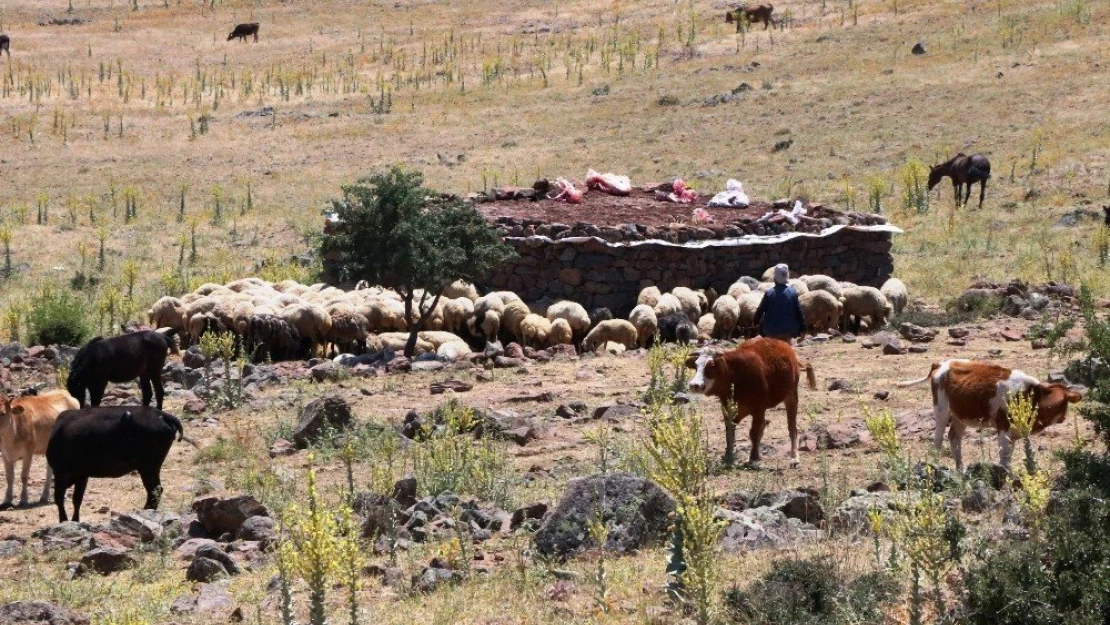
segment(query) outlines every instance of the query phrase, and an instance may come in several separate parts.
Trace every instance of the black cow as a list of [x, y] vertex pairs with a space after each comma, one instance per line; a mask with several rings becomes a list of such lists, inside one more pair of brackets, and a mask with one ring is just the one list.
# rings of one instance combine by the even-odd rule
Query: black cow
[[243, 23], [235, 26], [234, 30], [229, 35], [227, 39], [229, 41], [237, 38], [244, 42], [246, 42], [247, 37], [253, 36], [254, 42], [258, 42], [259, 23]]
[[1104, 221], [1106, 226], [1110, 227], [1110, 205], [1103, 207], [1104, 215]]
[[[144, 406], [150, 406], [152, 395], [151, 384], [156, 395], [157, 407], [162, 409], [164, 392], [161, 375], [168, 353], [178, 353], [173, 337], [177, 330], [170, 328], [165, 329], [141, 331], [110, 338], [96, 337], [79, 350], [73, 359], [66, 386], [70, 394], [83, 405], [99, 406], [108, 382], [123, 383], [139, 377]], [[86, 391], [90, 401], [86, 405]]]
[[0, 34], [0, 52], [7, 52], [9, 60], [11, 55], [10, 52], [10, 37], [7, 35]]
[[59, 522], [65, 522], [67, 518], [64, 504], [66, 492], [73, 485], [73, 521], [80, 521], [80, 507], [89, 478], [118, 478], [137, 470], [147, 493], [145, 509], [157, 509], [161, 494], [160, 469], [174, 441], [184, 439], [182, 424], [174, 415], [149, 407], [128, 406], [124, 407], [100, 407], [64, 411], [59, 415], [51, 433], [46, 450], [47, 461], [54, 474], [55, 485], [54, 498], [59, 514]]

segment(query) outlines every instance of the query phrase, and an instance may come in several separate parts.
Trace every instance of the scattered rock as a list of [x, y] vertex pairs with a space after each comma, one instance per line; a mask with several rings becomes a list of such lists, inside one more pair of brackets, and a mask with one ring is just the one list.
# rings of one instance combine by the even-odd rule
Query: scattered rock
[[238, 531], [236, 536], [239, 540], [252, 541], [256, 541], [265, 545], [268, 545], [276, 541], [277, 537], [274, 527], [274, 523], [273, 519], [267, 516], [254, 516], [245, 520]]
[[[200, 546], [196, 551], [194, 557], [194, 562], [197, 560], [206, 559], [218, 562], [229, 575], [236, 575], [241, 572], [238, 565], [227, 552], [223, 551], [217, 544], [206, 544]], [[267, 518], [265, 517], [255, 517], [258, 518]]]
[[298, 451], [294, 443], [285, 439], [278, 438], [274, 443], [269, 450], [269, 456], [272, 458], [295, 455]]
[[582, 415], [587, 409], [587, 405], [583, 402], [579, 401], [575, 401], [568, 404], [563, 404], [558, 407], [555, 412], [556, 416], [567, 419], [574, 418]]
[[181, 361], [184, 366], [190, 369], [198, 369], [203, 368], [207, 361], [202, 353], [200, 352], [199, 347], [193, 346], [181, 353]]
[[516, 509], [512, 514], [510, 521], [510, 528], [515, 530], [527, 521], [532, 520], [538, 521], [543, 519], [548, 511], [549, 507], [546, 503], [539, 502]]
[[593, 411], [593, 419], [606, 419], [612, 421], [616, 421], [628, 418], [633, 418], [639, 416], [640, 412], [639, 408], [625, 404], [611, 404], [598, 407]]
[[980, 462], [971, 463], [967, 468], [967, 477], [983, 482], [991, 488], [998, 490], [1003, 488], [1010, 476], [1009, 472], [1006, 468], [999, 464]]
[[1000, 335], [1003, 339], [1010, 342], [1014, 342], [1021, 341], [1023, 338], [1021, 334], [1015, 331], [1006, 330], [1001, 332]]
[[610, 530], [604, 549], [626, 553], [664, 537], [670, 524], [669, 515], [675, 511], [675, 502], [654, 483], [627, 473], [618, 472], [597, 475], [571, 480], [558, 505], [547, 517], [535, 536], [536, 549], [542, 554], [566, 557], [590, 544], [588, 524], [600, 515]]
[[153, 518], [158, 511], [143, 510], [119, 515], [110, 522], [109, 527], [118, 532], [134, 536], [143, 542], [151, 542], [161, 537], [164, 529], [164, 524], [180, 520], [174, 517]]
[[134, 557], [124, 550], [103, 548], [98, 548], [85, 553], [81, 558], [78, 571], [82, 572], [91, 571], [104, 576], [134, 567], [137, 563]]
[[861, 492], [857, 491], [837, 508], [830, 518], [830, 523], [833, 528], [843, 531], [861, 532], [870, 530], [870, 521], [868, 515], [872, 510], [878, 510], [888, 519], [898, 508], [898, 500], [896, 494], [888, 491]]
[[948, 329], [948, 333], [951, 338], [956, 339], [962, 339], [968, 337], [970, 334], [970, 330], [966, 328], [960, 327], [954, 327]]
[[1001, 357], [1003, 354], [1003, 350], [996, 348], [989, 348], [988, 351], [988, 355], [995, 358]]
[[209, 583], [228, 576], [228, 572], [224, 566], [218, 561], [204, 557], [196, 556], [190, 564], [186, 572], [186, 581]]
[[[801, 446], [806, 449], [826, 450], [850, 448], [870, 443], [872, 439], [866, 428], [858, 424], [840, 423], [816, 424], [802, 433], [801, 438]], [[809, 445], [812, 440], [812, 447]]]
[[8, 539], [4, 540], [0, 540], [0, 558], [6, 558], [15, 556], [20, 554], [24, 544], [21, 540]]
[[238, 610], [238, 606], [231, 598], [227, 589], [227, 581], [214, 583], [199, 583], [197, 596], [188, 597], [180, 597], [171, 604], [170, 612], [177, 614], [218, 614], [225, 615], [229, 618]]
[[825, 517], [824, 511], [816, 494], [811, 492], [795, 491], [783, 491], [770, 509], [781, 511], [789, 519], [796, 519], [806, 523], [815, 525], [821, 523]]
[[196, 397], [185, 402], [183, 407], [183, 411], [188, 414], [197, 415], [201, 414], [207, 410], [207, 403], [202, 399]]
[[412, 577], [412, 587], [415, 592], [427, 594], [433, 592], [442, 585], [460, 581], [462, 578], [461, 574], [448, 569], [428, 566], [419, 574]]
[[92, 533], [91, 527], [87, 524], [69, 521], [38, 530], [31, 535], [42, 540], [44, 550], [49, 551], [61, 549], [90, 548], [90, 541]]
[[893, 338], [883, 344], [883, 355], [902, 355], [908, 352], [904, 347], [903, 348], [897, 339], [893, 339]]
[[923, 345], [919, 345], [915, 344], [916, 345], [911, 345], [907, 348], [909, 353], [913, 353], [917, 354], [922, 353], [927, 353], [928, 351], [927, 347]]
[[329, 432], [334, 433], [343, 431], [352, 424], [353, 418], [350, 407], [347, 401], [337, 395], [328, 395], [314, 400], [305, 406], [301, 412], [300, 420], [293, 434], [293, 441], [298, 449], [304, 449]]
[[977, 481], [970, 491], [961, 498], [961, 507], [964, 512], [979, 513], [986, 511], [991, 506], [991, 492], [982, 481]]
[[347, 372], [341, 364], [331, 361], [325, 361], [310, 368], [309, 373], [313, 380], [320, 382], [335, 382], [339, 381], [346, 376]]
[[252, 496], [244, 495], [226, 499], [211, 497], [196, 500], [192, 507], [205, 531], [210, 536], [220, 537], [227, 533], [233, 536], [237, 535], [244, 522], [249, 518], [257, 516], [270, 516], [268, 510]]
[[504, 434], [505, 438], [521, 446], [525, 446], [530, 442], [537, 439], [538, 435], [532, 426], [523, 426], [507, 430]]
[[722, 535], [721, 542], [722, 550], [728, 553], [770, 547], [781, 546], [801, 539], [816, 538], [821, 534], [813, 527], [795, 519], [789, 519], [780, 511], [765, 507], [757, 507], [738, 512], [719, 508], [716, 516], [728, 524]]
[[853, 390], [851, 384], [845, 379], [836, 378], [830, 381], [827, 387], [828, 392], [845, 391]]
[[930, 342], [934, 340], [939, 331], [934, 328], [926, 328], [910, 323], [902, 323], [899, 328], [899, 332], [903, 338], [916, 343]]
[[415, 505], [417, 500], [418, 488], [418, 483], [415, 477], [409, 476], [397, 481], [394, 486], [392, 495], [392, 499], [405, 509]]
[[886, 390], [881, 390], [883, 391], [878, 391], [873, 394], [873, 397], [878, 400], [883, 401], [888, 399], [890, 395], [890, 391]]
[[951, 346], [963, 347], [967, 345], [967, 341], [963, 339], [950, 339], [945, 343]]
[[86, 616], [67, 607], [50, 602], [34, 600], [36, 601], [21, 601], [0, 605], [0, 625], [89, 625], [90, 619]]
[[439, 382], [435, 382], [430, 385], [430, 393], [433, 395], [442, 394], [449, 390], [458, 393], [472, 391], [473, 384], [457, 379], [452, 378]]

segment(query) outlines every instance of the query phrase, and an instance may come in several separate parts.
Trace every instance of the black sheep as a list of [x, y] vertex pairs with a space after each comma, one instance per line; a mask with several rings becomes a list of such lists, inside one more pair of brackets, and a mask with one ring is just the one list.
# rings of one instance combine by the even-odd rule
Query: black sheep
[[590, 327], [592, 328], [598, 325], [600, 322], [615, 319], [612, 312], [609, 308], [603, 307], [593, 309], [589, 314], [590, 320]]
[[173, 415], [150, 407], [128, 406], [124, 407], [102, 407], [63, 411], [58, 417], [47, 444], [46, 458], [54, 474], [55, 486], [54, 496], [59, 515], [59, 522], [67, 521], [64, 502], [67, 489], [73, 485], [73, 521], [80, 521], [80, 507], [89, 478], [118, 478], [137, 470], [147, 493], [145, 509], [157, 509], [161, 493], [160, 470], [173, 442], [184, 438], [182, 423]]
[[696, 325], [690, 320], [688, 316], [682, 313], [674, 313], [659, 318], [658, 323], [658, 331], [660, 339], [664, 342], [675, 342], [690, 343], [696, 341], [698, 336], [698, 331]]
[[70, 394], [85, 407], [87, 391], [90, 405], [96, 406], [100, 404], [108, 382], [123, 383], [139, 377], [144, 406], [150, 406], [152, 395], [152, 383], [157, 407], [161, 409], [164, 397], [161, 373], [169, 352], [178, 353], [173, 337], [177, 330], [169, 329], [141, 331], [110, 338], [95, 337], [79, 350], [73, 359], [66, 387]]

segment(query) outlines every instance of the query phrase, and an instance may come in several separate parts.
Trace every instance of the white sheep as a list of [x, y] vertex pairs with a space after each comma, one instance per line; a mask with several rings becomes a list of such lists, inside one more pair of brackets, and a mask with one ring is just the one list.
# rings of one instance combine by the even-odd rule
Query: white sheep
[[[478, 329], [487, 342], [496, 341], [499, 335], [501, 324], [501, 316], [499, 312], [495, 310], [489, 310], [481, 320]], [[479, 334], [479, 332], [475, 332], [472, 327], [472, 334]], [[478, 319], [476, 315], [474, 319]]]
[[[398, 353], [403, 352], [409, 338], [409, 332], [388, 332], [377, 335], [383, 347]], [[436, 352], [436, 347], [428, 341], [421, 338], [418, 334], [414, 352], [416, 355]]]
[[684, 312], [683, 304], [676, 296], [671, 293], [667, 293], [660, 297], [657, 304], [653, 307], [656, 314], [660, 318], [665, 316]]
[[499, 316], [504, 311], [505, 303], [497, 294], [490, 293], [477, 299], [474, 304], [474, 316], [478, 319], [478, 323], [481, 323], [483, 319], [488, 312], [496, 312]]
[[714, 303], [711, 311], [715, 321], [714, 325], [716, 338], [730, 339], [735, 333], [740, 316], [740, 306], [738, 301], [733, 297], [727, 294], [719, 297]]
[[656, 314], [652, 307], [646, 304], [639, 304], [631, 310], [629, 317], [629, 322], [636, 328], [638, 336], [637, 343], [639, 347], [647, 347], [652, 339], [658, 333], [658, 319]]
[[443, 310], [443, 314], [444, 326], [446, 330], [456, 333], [460, 332], [463, 328], [467, 319], [473, 315], [474, 309], [474, 302], [470, 299], [466, 297], [458, 297], [447, 301], [444, 305]]
[[317, 305], [307, 303], [290, 307], [282, 311], [282, 319], [296, 330], [302, 339], [308, 339], [310, 346], [310, 354], [314, 354], [317, 346], [323, 346], [326, 341], [326, 337], [331, 327], [331, 318], [323, 308]]
[[511, 291], [498, 291], [491, 294], [500, 298], [502, 302], [506, 305], [513, 301], [524, 303], [522, 299], [515, 293]]
[[738, 281], [729, 286], [727, 294], [739, 301], [743, 295], [751, 292], [752, 290], [750, 286], [744, 282]]
[[178, 298], [166, 296], [157, 300], [148, 312], [148, 321], [154, 329], [171, 328], [181, 331], [185, 331], [185, 320], [183, 316], [185, 312], [185, 304]]
[[468, 344], [463, 341], [452, 341], [440, 345], [436, 350], [437, 355], [451, 361], [461, 360], [472, 353]]
[[800, 296], [799, 303], [805, 322], [808, 331], [818, 333], [825, 332], [830, 329], [838, 326], [841, 315], [842, 306], [838, 298], [831, 293], [824, 290], [814, 290]]
[[522, 324], [523, 320], [532, 313], [524, 303], [519, 301], [507, 302], [501, 314], [500, 331], [501, 335], [507, 336], [513, 340], [523, 343]]
[[840, 301], [843, 305], [841, 318], [846, 327], [854, 316], [856, 320], [851, 325], [854, 331], [858, 332], [862, 317], [868, 317], [868, 328], [873, 331], [884, 326], [886, 322], [893, 312], [893, 306], [879, 290], [873, 287], [865, 286], [857, 286], [843, 291]]
[[755, 313], [762, 301], [764, 294], [762, 291], [754, 291], [744, 294], [738, 301], [740, 312], [737, 322], [737, 327], [746, 336], [753, 336], [756, 330], [754, 322]]
[[895, 314], [900, 314], [905, 308], [908, 302], [908, 292], [905, 284], [900, 280], [896, 278], [890, 278], [881, 286], [880, 291], [888, 300], [892, 305]]
[[445, 288], [442, 296], [451, 299], [465, 298], [473, 301], [479, 298], [477, 290], [474, 285], [464, 280], [457, 280]]
[[701, 299], [695, 291], [686, 287], [676, 287], [670, 292], [681, 302], [681, 312], [684, 312], [689, 319], [698, 319], [704, 311], [701, 306]]
[[551, 321], [558, 319], [565, 319], [570, 326], [575, 337], [583, 337], [590, 329], [590, 321], [589, 314], [583, 306], [575, 302], [567, 300], [563, 300], [551, 305], [546, 312], [546, 318]]
[[647, 305], [653, 308], [657, 305], [662, 294], [659, 288], [655, 286], [650, 286], [642, 289], [639, 294], [637, 300], [637, 305]]
[[566, 319], [560, 318], [551, 321], [551, 330], [549, 336], [549, 344], [552, 346], [563, 344], [573, 344], [574, 340], [574, 335], [573, 330], [570, 324]]
[[330, 314], [331, 320], [331, 325], [325, 336], [326, 343], [330, 344], [336, 351], [349, 349], [351, 345], [363, 346], [367, 340], [369, 323], [365, 316], [353, 311], [339, 310]]
[[622, 344], [626, 349], [636, 349], [639, 341], [639, 335], [635, 326], [630, 321], [619, 319], [603, 321], [593, 328], [586, 336], [583, 342], [583, 351], [590, 352], [594, 351], [599, 347], [610, 341]]
[[537, 349], [542, 349], [547, 346], [552, 327], [551, 321], [539, 315], [532, 313], [528, 313], [520, 323], [519, 329], [521, 334], [521, 339], [524, 346], [530, 346]]
[[838, 298], [842, 295], [842, 290], [838, 281], [829, 276], [820, 274], [800, 276], [798, 279], [806, 285], [809, 291], [823, 290]]
[[713, 313], [707, 313], [699, 318], [697, 324], [699, 340], [710, 340], [714, 335], [716, 324], [716, 319]]
[[450, 332], [442, 331], [422, 331], [418, 333], [418, 339], [429, 342], [433, 347], [433, 351], [442, 345], [447, 343], [463, 341], [460, 337]]

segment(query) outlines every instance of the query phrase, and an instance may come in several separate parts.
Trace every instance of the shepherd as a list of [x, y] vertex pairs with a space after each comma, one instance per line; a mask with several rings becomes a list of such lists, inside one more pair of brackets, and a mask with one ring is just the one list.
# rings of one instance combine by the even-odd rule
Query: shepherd
[[[956, 207], [966, 206], [973, 183], [979, 183], [980, 189], [979, 210], [984, 202], [986, 184], [991, 175], [991, 166], [988, 158], [980, 154], [976, 154], [969, 156], [959, 152], [955, 157], [944, 163], [935, 166], [931, 169], [928, 180], [928, 187], [930, 191], [945, 177], [950, 177], [954, 188]], [[964, 184], [966, 186], [961, 203], [961, 193], [964, 189]]]

